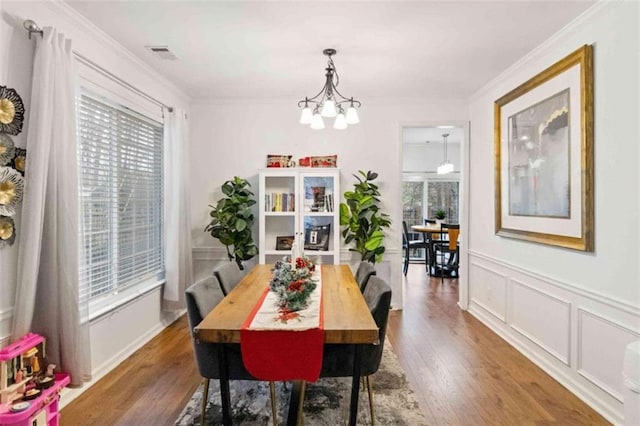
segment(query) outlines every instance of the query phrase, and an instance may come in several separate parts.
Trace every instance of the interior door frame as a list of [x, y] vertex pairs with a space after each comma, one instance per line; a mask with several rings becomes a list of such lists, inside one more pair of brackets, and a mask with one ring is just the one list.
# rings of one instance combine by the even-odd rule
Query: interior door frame
[[463, 310], [467, 310], [469, 303], [468, 255], [469, 239], [469, 219], [470, 215], [469, 206], [470, 202], [469, 191], [470, 186], [469, 175], [469, 171], [470, 163], [469, 159], [470, 143], [470, 123], [466, 120], [440, 120], [436, 121], [400, 122], [398, 129], [398, 150], [399, 166], [397, 171], [399, 178], [400, 186], [396, 203], [397, 207], [400, 211], [400, 217], [402, 217], [402, 192], [403, 172], [402, 168], [404, 151], [403, 146], [403, 129], [408, 128], [435, 127], [441, 125], [452, 125], [463, 129], [464, 139], [460, 145], [460, 178], [459, 197], [460, 209], [459, 214], [461, 229], [463, 230], [460, 235], [460, 269], [458, 306]]

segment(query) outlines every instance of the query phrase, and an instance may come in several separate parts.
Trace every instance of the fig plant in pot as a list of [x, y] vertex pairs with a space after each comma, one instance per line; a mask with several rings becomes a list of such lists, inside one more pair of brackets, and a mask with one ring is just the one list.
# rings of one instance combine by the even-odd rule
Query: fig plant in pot
[[375, 264], [380, 262], [385, 251], [384, 240], [384, 228], [388, 228], [391, 223], [389, 216], [380, 210], [380, 195], [379, 187], [372, 182], [378, 177], [377, 173], [369, 171], [365, 172], [359, 170], [359, 175], [354, 175], [358, 182], [354, 184], [354, 189], [344, 193], [345, 202], [340, 204], [340, 224], [343, 228], [342, 234], [345, 244], [353, 244], [350, 250], [360, 253], [362, 261], [367, 261]]
[[212, 219], [205, 229], [213, 237], [219, 240], [226, 248], [229, 260], [237, 263], [240, 269], [244, 269], [241, 262], [250, 259], [258, 254], [258, 248], [253, 239], [252, 228], [254, 221], [254, 214], [251, 207], [256, 204], [248, 181], [236, 176], [231, 180], [225, 181], [221, 188], [224, 197], [218, 200], [216, 205], [211, 207], [210, 215]]

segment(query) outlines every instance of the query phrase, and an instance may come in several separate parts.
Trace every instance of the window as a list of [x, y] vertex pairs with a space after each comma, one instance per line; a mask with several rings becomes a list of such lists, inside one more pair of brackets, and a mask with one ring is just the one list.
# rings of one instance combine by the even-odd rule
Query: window
[[79, 192], [82, 209], [81, 240], [84, 244], [84, 258], [80, 263], [81, 295], [89, 298], [92, 314], [96, 303], [111, 304], [116, 300], [113, 296], [120, 295], [143, 284], [160, 283], [164, 276], [163, 229], [163, 128], [162, 124], [102, 98], [83, 91], [78, 102], [79, 176]]
[[437, 210], [444, 210], [446, 214], [445, 221], [451, 223], [458, 223], [459, 215], [459, 181], [428, 181], [428, 218], [434, 218]]
[[408, 228], [414, 225], [423, 225], [423, 213], [424, 183], [423, 181], [403, 181], [402, 184], [403, 219], [407, 224]]

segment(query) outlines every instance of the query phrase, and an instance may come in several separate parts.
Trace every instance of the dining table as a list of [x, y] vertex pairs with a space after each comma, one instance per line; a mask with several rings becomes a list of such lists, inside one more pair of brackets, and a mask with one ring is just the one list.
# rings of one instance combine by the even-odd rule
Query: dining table
[[[317, 266], [321, 269], [322, 285], [322, 299], [324, 344], [355, 345], [349, 419], [349, 425], [356, 425], [361, 371], [361, 346], [379, 343], [378, 329], [349, 265], [337, 265], [323, 264]], [[217, 343], [223, 418], [224, 425], [231, 425], [228, 370], [226, 366], [224, 344], [241, 343], [241, 332], [243, 324], [254, 308], [271, 280], [273, 265], [267, 264], [259, 264], [254, 267], [238, 284], [194, 329], [195, 338], [203, 342]], [[290, 401], [287, 424], [293, 425], [298, 423], [300, 393], [304, 388], [301, 381], [294, 381]]]

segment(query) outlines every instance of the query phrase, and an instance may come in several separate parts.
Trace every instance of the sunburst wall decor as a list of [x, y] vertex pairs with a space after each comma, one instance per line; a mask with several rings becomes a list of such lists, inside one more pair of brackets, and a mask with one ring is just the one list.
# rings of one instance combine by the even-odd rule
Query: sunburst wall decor
[[0, 215], [0, 248], [6, 246], [10, 246], [14, 243], [15, 239], [15, 226], [14, 221], [11, 217], [5, 216]]
[[24, 188], [24, 180], [22, 175], [14, 169], [10, 167], [0, 167], [0, 215], [9, 216], [13, 216], [17, 205], [22, 199]]
[[4, 134], [0, 134], [0, 166], [6, 165], [13, 160], [15, 153], [15, 146], [13, 141], [8, 135]]
[[15, 150], [14, 156], [11, 162], [11, 166], [20, 173], [24, 176], [26, 168], [26, 156], [27, 150], [23, 148], [16, 147]]
[[13, 88], [9, 88], [5, 86], [0, 86], [0, 133], [6, 133], [12, 135], [16, 135], [20, 133], [22, 129], [24, 118], [24, 111], [25, 113], [23, 102], [20, 96]]

